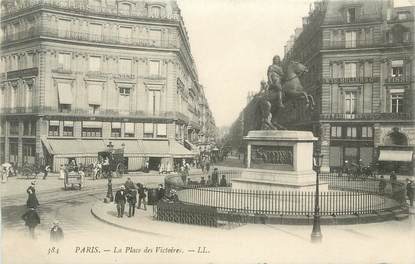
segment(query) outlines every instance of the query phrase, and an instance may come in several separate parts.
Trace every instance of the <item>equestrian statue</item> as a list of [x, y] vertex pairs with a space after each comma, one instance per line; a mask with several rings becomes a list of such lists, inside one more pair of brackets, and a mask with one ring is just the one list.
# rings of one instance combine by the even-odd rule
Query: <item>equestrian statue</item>
[[262, 81], [260, 92], [254, 96], [254, 97], [244, 110], [244, 134], [251, 130], [283, 130], [286, 128], [278, 122], [278, 113], [282, 111], [286, 106], [286, 104], [291, 103], [294, 105], [294, 102], [300, 99], [304, 100], [306, 107], [311, 111], [315, 105], [313, 96], [305, 92], [299, 78], [302, 74], [308, 71], [307, 67], [300, 63], [295, 61], [290, 61], [283, 66], [281, 62], [280, 57], [277, 55], [273, 57], [273, 63], [268, 67], [267, 74], [268, 82]]

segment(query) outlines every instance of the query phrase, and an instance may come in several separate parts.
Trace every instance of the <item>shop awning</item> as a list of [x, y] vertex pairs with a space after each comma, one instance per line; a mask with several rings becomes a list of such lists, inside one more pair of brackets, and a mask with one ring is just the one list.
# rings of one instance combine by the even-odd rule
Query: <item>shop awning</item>
[[395, 161], [410, 162], [412, 161], [413, 151], [407, 150], [380, 150], [379, 161]]
[[55, 155], [67, 155], [65, 156], [72, 155], [76, 156], [83, 155], [88, 155], [95, 154], [106, 149], [105, 141], [101, 140], [77, 140], [73, 139], [69, 140], [59, 139], [42, 139], [43, 144], [50, 154]]
[[191, 158], [195, 156], [195, 153], [187, 149], [177, 141], [171, 141], [170, 144], [170, 152], [173, 157], [182, 158]]
[[169, 141], [167, 140], [143, 140], [144, 154], [149, 156], [162, 157], [170, 156], [170, 152]]
[[73, 104], [73, 100], [72, 96], [71, 87], [69, 83], [58, 83], [58, 93], [59, 103], [62, 104]]
[[133, 139], [131, 140], [104, 140], [106, 146], [111, 142], [115, 149], [119, 149], [124, 148], [124, 155], [133, 154], [139, 155], [138, 154], [142, 155], [144, 152], [144, 148], [142, 143], [138, 140]]

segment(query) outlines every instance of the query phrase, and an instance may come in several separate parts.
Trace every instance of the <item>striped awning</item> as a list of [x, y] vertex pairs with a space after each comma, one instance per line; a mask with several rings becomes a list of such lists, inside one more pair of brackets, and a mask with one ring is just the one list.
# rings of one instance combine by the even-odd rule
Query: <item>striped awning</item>
[[413, 151], [407, 150], [380, 150], [379, 161], [394, 161], [411, 162], [412, 160], [413, 155]]

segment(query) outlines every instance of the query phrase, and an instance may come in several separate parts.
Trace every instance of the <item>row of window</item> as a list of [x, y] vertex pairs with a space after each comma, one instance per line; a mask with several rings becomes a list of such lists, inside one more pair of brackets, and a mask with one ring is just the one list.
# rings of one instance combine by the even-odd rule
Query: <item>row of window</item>
[[[36, 136], [36, 121], [24, 121], [23, 124], [23, 136]], [[17, 121], [11, 121], [9, 124], [9, 135], [14, 136], [18, 136], [19, 134], [19, 122]], [[2, 126], [2, 128], [2, 133], [4, 130]]]
[[[103, 71], [103, 60], [102, 56], [89, 56], [88, 61], [88, 71], [97, 72]], [[58, 53], [58, 68], [65, 70], [71, 70], [71, 60], [72, 56], [71, 53]], [[118, 61], [118, 74], [132, 74], [132, 60], [127, 58], [120, 58]], [[161, 60], [150, 60], [148, 65], [148, 71], [150, 76], [161, 76]]]
[[369, 126], [356, 127], [352, 126], [332, 126], [331, 129], [331, 138], [358, 138], [369, 139], [373, 138], [373, 128]]
[[[357, 76], [366, 77], [372, 77], [373, 71], [373, 64], [368, 62], [360, 64], [356, 62], [345, 62], [343, 63], [333, 63], [330, 68], [332, 78], [356, 78]], [[405, 74], [410, 74], [410, 62], [405, 64], [404, 60], [392, 60], [389, 69], [388, 75], [391, 77], [400, 77]]]
[[[119, 137], [134, 138], [136, 135], [135, 123], [131, 123], [111, 122], [111, 137]], [[143, 136], [146, 138], [151, 138], [155, 137], [159, 138], [163, 138], [167, 137], [167, 124], [159, 123], [144, 123], [143, 128]], [[88, 121], [84, 121], [82, 124], [81, 133], [82, 137], [102, 137], [102, 122]], [[62, 136], [67, 137], [74, 137], [74, 125], [73, 121], [64, 121], [62, 129]], [[51, 120], [49, 123], [48, 136], [60, 136], [60, 128], [61, 124], [60, 121]]]

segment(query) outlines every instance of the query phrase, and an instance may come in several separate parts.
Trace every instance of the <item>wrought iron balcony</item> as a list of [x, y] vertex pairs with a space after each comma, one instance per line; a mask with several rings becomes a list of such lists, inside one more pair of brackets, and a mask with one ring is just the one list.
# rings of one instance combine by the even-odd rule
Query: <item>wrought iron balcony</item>
[[385, 80], [386, 83], [407, 83], [414, 82], [414, 80], [413, 76], [398, 76], [394, 77], [390, 77]]
[[79, 118], [77, 117], [86, 118], [132, 118], [145, 119], [149, 118], [154, 119], [179, 119], [189, 123], [190, 118], [186, 116], [181, 113], [172, 111], [165, 112], [161, 112], [158, 114], [151, 114], [147, 112], [143, 111], [133, 111], [111, 110], [99, 110], [93, 113], [88, 109], [72, 108], [63, 112], [57, 107], [39, 106], [35, 106], [31, 107], [24, 107], [2, 108], [0, 110], [1, 114], [36, 114], [56, 116], [65, 116]]
[[14, 7], [10, 6], [4, 11], [1, 14], [2, 19], [6, 19], [12, 16], [36, 9], [51, 9], [64, 11], [75, 12], [78, 14], [97, 15], [101, 16], [134, 19], [150, 19], [178, 21], [182, 21], [182, 17], [178, 14], [154, 16], [148, 13], [146, 9], [140, 10], [124, 10], [120, 9], [115, 5], [101, 5], [99, 6], [89, 5], [87, 1], [81, 2], [83, 1], [60, 0], [59, 1], [53, 0], [26, 0]]
[[379, 40], [367, 40], [347, 41], [343, 40], [341, 41], [327, 41], [323, 42], [323, 49], [348, 49], [363, 48], [380, 46], [380, 45], [384, 44], [384, 42]]
[[356, 113], [352, 114], [342, 113], [322, 113], [319, 115], [319, 119], [322, 120], [414, 120], [414, 115], [411, 113], [400, 112], [402, 113]]
[[347, 22], [345, 18], [342, 16], [338, 16], [326, 17], [324, 21], [324, 25], [354, 25], [358, 24], [374, 22], [378, 21], [382, 21], [383, 18], [380, 14], [376, 15], [377, 14], [374, 14], [370, 15], [359, 16], [353, 21]]
[[333, 84], [352, 83], [368, 83], [379, 82], [380, 78], [378, 77], [346, 77], [344, 78], [323, 78], [323, 84]]
[[11, 44], [15, 42], [20, 41], [27, 40], [35, 38], [52, 38], [69, 40], [78, 41], [84, 41], [88, 42], [109, 44], [116, 45], [122, 45], [143, 47], [156, 48], [164, 48], [177, 49], [178, 47], [175, 41], [169, 40], [163, 40], [145, 39], [132, 37], [130, 38], [126, 38], [115, 35], [100, 34], [100, 35], [87, 32], [79, 31], [64, 31], [57, 28], [49, 27], [41, 27], [37, 28], [33, 28], [27, 31], [23, 31], [15, 34], [9, 34], [4, 36], [2, 42], [3, 45]]

